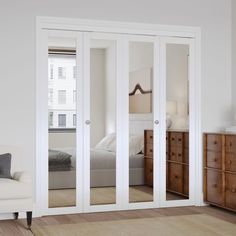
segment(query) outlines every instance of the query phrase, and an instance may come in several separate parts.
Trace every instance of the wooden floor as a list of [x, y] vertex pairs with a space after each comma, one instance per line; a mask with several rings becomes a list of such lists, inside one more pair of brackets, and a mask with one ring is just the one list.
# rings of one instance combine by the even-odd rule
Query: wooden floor
[[[131, 219], [142, 218], [156, 217], [171, 216], [183, 215], [194, 214], [207, 214], [226, 221], [236, 224], [236, 214], [229, 211], [224, 210], [214, 207], [181, 207], [177, 208], [168, 208], [156, 209], [140, 210], [124, 211], [101, 213], [95, 213], [77, 214], [69, 215], [53, 216], [49, 216], [38, 218], [33, 218], [33, 225], [48, 225], [65, 224], [69, 224], [84, 222], [91, 222], [111, 220]], [[3, 221], [0, 221], [0, 236], [22, 236], [33, 235], [30, 231], [25, 228], [26, 222], [25, 220], [7, 220]]]

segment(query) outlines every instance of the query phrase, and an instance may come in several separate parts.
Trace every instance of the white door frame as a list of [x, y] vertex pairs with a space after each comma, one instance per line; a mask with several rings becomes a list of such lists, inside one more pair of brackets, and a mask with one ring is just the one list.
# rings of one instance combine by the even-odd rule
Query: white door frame
[[[42, 78], [47, 78], [47, 71], [43, 70], [41, 66], [45, 66], [45, 59], [41, 52], [46, 49], [44, 45], [47, 45], [47, 35], [45, 34], [45, 30], [53, 30], [76, 31], [106, 33], [113, 33], [137, 35], [159, 36], [192, 38], [195, 42], [194, 49], [195, 49], [194, 78], [191, 88], [194, 95], [194, 100], [191, 104], [194, 106], [195, 116], [194, 128], [195, 132], [194, 137], [194, 143], [190, 144], [195, 147], [195, 161], [195, 195], [193, 204], [197, 206], [203, 205], [203, 192], [202, 155], [201, 112], [201, 31], [199, 27], [172, 26], [164, 25], [145, 24], [121, 22], [84, 20], [80, 19], [57, 18], [51, 17], [37, 17], [36, 24], [36, 108], [36, 178], [36, 197], [35, 216], [41, 216], [46, 214], [62, 214], [83, 211], [83, 208], [69, 208], [62, 210], [56, 209], [45, 212], [44, 206], [47, 199], [47, 194], [43, 191], [42, 180], [48, 175], [45, 171], [45, 160], [42, 158], [48, 155], [43, 147], [47, 146], [47, 141], [45, 138], [47, 135], [44, 131], [48, 121], [43, 117], [44, 112], [47, 112], [47, 104], [47, 95], [43, 92], [45, 84], [42, 82]], [[142, 208], [142, 204], [137, 203], [132, 206], [130, 205], [129, 209], [133, 209]], [[108, 205], [107, 209], [98, 207], [96, 211], [101, 211], [112, 210]], [[158, 177], [154, 177], [158, 185], [164, 183]], [[161, 196], [154, 197], [158, 203], [161, 199]], [[125, 45], [125, 40], [120, 40], [121, 44]], [[153, 205], [148, 206], [147, 205], [143, 208], [154, 207]], [[163, 113], [160, 119], [160, 120], [164, 118]], [[162, 72], [158, 72], [160, 77]], [[82, 69], [80, 73], [84, 73]], [[159, 39], [157, 37], [156, 43]], [[77, 202], [78, 200], [79, 194], [77, 197]], [[162, 205], [165, 203], [159, 203]]]
[[196, 138], [195, 134], [197, 133], [196, 119], [195, 92], [195, 56], [195, 39], [189, 38], [167, 37], [161, 37], [160, 42], [160, 57], [161, 66], [160, 64], [161, 73], [160, 71], [161, 84], [160, 89], [161, 87], [161, 99], [163, 99], [162, 103], [166, 102], [166, 52], [167, 44], [185, 45], [189, 46], [189, 60], [188, 64], [189, 94], [189, 144], [189, 198], [181, 200], [167, 200], [166, 197], [166, 107], [161, 105], [160, 118], [160, 124], [164, 124], [160, 126], [161, 139], [160, 148], [160, 159], [159, 165], [161, 166], [160, 171], [160, 190], [162, 191], [161, 196], [160, 202], [162, 207], [184, 206], [189, 205], [195, 205], [195, 190], [196, 178], [195, 173], [197, 170], [195, 169], [196, 165], [197, 159], [195, 148]]

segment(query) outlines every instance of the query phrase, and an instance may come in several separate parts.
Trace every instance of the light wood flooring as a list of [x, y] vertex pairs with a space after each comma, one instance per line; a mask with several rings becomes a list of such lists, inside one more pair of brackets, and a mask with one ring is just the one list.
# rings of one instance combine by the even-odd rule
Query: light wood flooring
[[[236, 214], [232, 212], [224, 210], [214, 207], [210, 207], [185, 207], [173, 208], [151, 209], [144, 210], [122, 211], [115, 212], [97, 213], [91, 213], [77, 214], [54, 216], [47, 216], [33, 219], [33, 224], [38, 226], [64, 224], [71, 224], [85, 222], [91, 222], [113, 220], [131, 219], [144, 218], [156, 217], [171, 216], [188, 215], [197, 214], [205, 214], [210, 215], [223, 220], [236, 224]], [[0, 236], [24, 236], [33, 235], [30, 231], [26, 229], [26, 220], [5, 220], [0, 222]]]
[[[60, 207], [75, 206], [76, 202], [76, 189], [58, 189], [54, 190], [49, 190], [49, 208]], [[114, 187], [93, 187], [95, 188], [91, 188], [91, 193], [90, 197], [91, 205], [107, 204], [111, 204], [116, 202], [116, 188]], [[132, 202], [148, 202], [153, 201], [153, 188], [148, 186], [142, 185], [144, 186], [133, 186], [129, 188], [129, 197], [130, 197], [129, 201]], [[170, 193], [167, 192], [167, 200], [175, 200], [184, 199], [186, 198], [176, 194]]]

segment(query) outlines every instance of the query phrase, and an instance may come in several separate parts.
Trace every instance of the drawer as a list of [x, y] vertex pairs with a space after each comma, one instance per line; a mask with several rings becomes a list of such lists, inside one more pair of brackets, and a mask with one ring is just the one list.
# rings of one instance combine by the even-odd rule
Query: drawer
[[225, 139], [226, 144], [225, 142], [226, 147], [224, 148], [226, 148], [226, 152], [229, 152], [236, 153], [236, 135], [226, 135], [226, 141]]
[[168, 178], [167, 189], [170, 191], [178, 192], [179, 193], [183, 193], [183, 169], [181, 164], [172, 163], [168, 163]]
[[226, 207], [236, 210], [236, 174], [232, 174], [226, 173], [226, 177], [225, 175], [226, 181], [226, 203], [225, 201]]
[[189, 134], [190, 133], [186, 132], [184, 134], [184, 148], [189, 148]]
[[189, 149], [185, 148], [184, 151], [183, 162], [185, 163], [189, 163]]
[[153, 157], [153, 144], [151, 143], [146, 143], [145, 146], [145, 156], [152, 157]]
[[226, 171], [229, 171], [236, 172], [236, 153], [226, 153], [225, 160], [225, 167]]
[[153, 143], [153, 130], [146, 130], [145, 133], [145, 142], [152, 143]]
[[220, 135], [212, 134], [208, 134], [207, 137], [207, 150], [217, 151], [221, 151], [222, 149], [222, 136]]
[[220, 205], [223, 205], [223, 190], [222, 177], [222, 173], [216, 170], [208, 170], [210, 169], [206, 170], [207, 184], [206, 195], [207, 193], [207, 201], [210, 202]]
[[149, 158], [145, 158], [145, 181], [147, 185], [152, 186], [153, 184], [153, 160]]
[[183, 149], [178, 147], [171, 147], [169, 155], [169, 159], [173, 161], [182, 162], [183, 160]]
[[221, 152], [207, 151], [207, 159], [206, 163], [207, 167], [218, 169], [221, 169], [222, 167], [222, 154]]
[[185, 195], [189, 195], [189, 166], [184, 166], [184, 171], [183, 176], [184, 182], [183, 180], [184, 185], [183, 188], [183, 192]]
[[182, 147], [183, 145], [183, 133], [181, 132], [171, 132], [170, 135], [170, 143], [171, 147], [174, 146]]

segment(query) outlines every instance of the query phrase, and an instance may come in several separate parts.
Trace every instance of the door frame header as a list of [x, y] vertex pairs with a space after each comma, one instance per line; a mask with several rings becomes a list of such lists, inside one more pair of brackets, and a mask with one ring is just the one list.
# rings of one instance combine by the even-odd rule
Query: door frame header
[[86, 19], [63, 18], [53, 17], [49, 17], [37, 16], [36, 21], [37, 29], [42, 29], [65, 30], [78, 31], [89, 32], [110, 33], [146, 35], [153, 36], [169, 36], [193, 38], [200, 37], [201, 33], [201, 28], [199, 27], [182, 26], [174, 25], [151, 24], [115, 21], [94, 20]]

